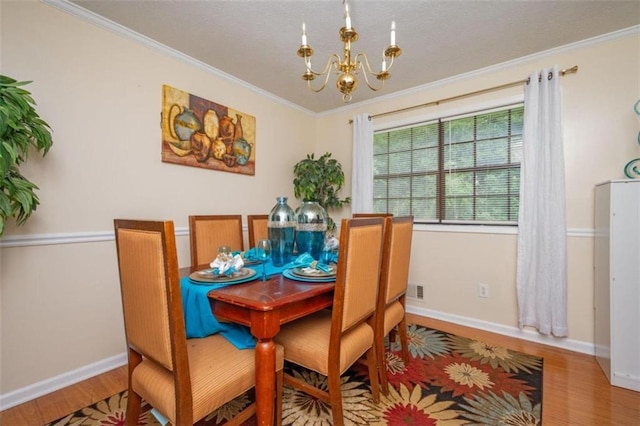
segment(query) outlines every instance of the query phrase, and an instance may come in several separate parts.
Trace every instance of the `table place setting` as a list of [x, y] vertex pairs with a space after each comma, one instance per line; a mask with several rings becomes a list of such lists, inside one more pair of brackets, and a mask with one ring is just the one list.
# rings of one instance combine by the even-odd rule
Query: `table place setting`
[[283, 267], [282, 275], [287, 278], [298, 281], [311, 282], [331, 282], [335, 281], [337, 267], [335, 263], [328, 263], [330, 264], [315, 260], [309, 253], [304, 253]]
[[[255, 340], [244, 326], [226, 322], [220, 323], [211, 312], [208, 294], [210, 291], [232, 285], [246, 283], [259, 279], [266, 282], [271, 276], [281, 275], [289, 279], [310, 284], [330, 283], [336, 281], [337, 255], [335, 251], [323, 253], [319, 261], [308, 253], [301, 254], [283, 266], [275, 266], [270, 256], [270, 251], [266, 239], [245, 252], [233, 252], [226, 246], [219, 247], [217, 257], [210, 263], [209, 268], [194, 271], [180, 280], [187, 338], [204, 337], [211, 334], [220, 333], [239, 349], [255, 347]], [[257, 262], [246, 266], [244, 259]]]
[[191, 281], [197, 284], [204, 284], [208, 285], [215, 284], [233, 284], [250, 281], [256, 274], [255, 270], [248, 268], [244, 268], [245, 264], [241, 255], [231, 253], [227, 246], [219, 248], [217, 257], [210, 263], [210, 269], [206, 269], [193, 272], [189, 277]]
[[233, 254], [228, 246], [220, 246], [216, 258], [209, 264], [210, 268], [196, 271], [187, 276], [181, 278], [180, 283], [186, 334], [187, 338], [199, 338], [214, 334], [219, 333], [239, 349], [255, 348], [255, 339], [247, 328], [239, 324], [224, 322], [220, 323], [211, 312], [208, 294], [211, 290], [233, 284], [248, 282], [254, 280], [258, 272], [249, 268], [244, 268], [244, 262], [240, 254]]

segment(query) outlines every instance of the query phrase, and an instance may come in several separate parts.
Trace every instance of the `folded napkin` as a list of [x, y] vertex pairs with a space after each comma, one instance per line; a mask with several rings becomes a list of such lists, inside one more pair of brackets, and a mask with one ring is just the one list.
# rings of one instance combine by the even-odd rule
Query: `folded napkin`
[[238, 254], [234, 255], [229, 255], [221, 253], [209, 264], [213, 271], [214, 276], [224, 275], [225, 276], [231, 276], [235, 273], [240, 271], [244, 265], [244, 263], [241, 255]]
[[338, 263], [339, 244], [339, 240], [334, 236], [330, 236], [325, 239], [320, 257], [320, 261], [325, 264], [334, 263]]
[[244, 260], [253, 262], [256, 261], [260, 261], [260, 260], [257, 255], [257, 251], [255, 247], [243, 252], [241, 251], [235, 251], [234, 250], [233, 255], [240, 255]]
[[255, 348], [255, 339], [251, 334], [248, 328], [239, 324], [225, 322], [221, 323], [216, 319], [211, 310], [208, 294], [212, 289], [223, 287], [228, 284], [214, 284], [210, 285], [196, 284], [191, 283], [188, 276], [180, 279], [183, 310], [187, 338], [200, 338], [219, 333], [239, 349]]
[[323, 246], [323, 250], [326, 251], [337, 251], [339, 247], [339, 241], [335, 236], [331, 236], [326, 238]]
[[323, 272], [330, 273], [332, 270], [328, 264], [315, 260], [310, 254], [306, 252], [298, 256], [295, 260], [284, 265], [283, 269], [304, 268], [309, 267]]

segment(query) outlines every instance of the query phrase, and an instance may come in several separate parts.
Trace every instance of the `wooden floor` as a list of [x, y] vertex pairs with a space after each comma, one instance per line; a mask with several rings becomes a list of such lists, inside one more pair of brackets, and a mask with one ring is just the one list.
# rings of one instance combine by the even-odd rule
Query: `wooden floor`
[[[408, 321], [429, 327], [467, 337], [475, 338], [486, 342], [544, 358], [543, 384], [543, 424], [550, 426], [576, 425], [583, 426], [595, 425], [630, 426], [640, 426], [640, 393], [610, 385], [593, 356], [578, 353], [504, 336], [440, 321], [408, 314]], [[0, 425], [11, 426], [40, 426], [109, 396], [126, 388], [126, 368], [122, 367], [112, 371], [4, 411], [0, 413]]]

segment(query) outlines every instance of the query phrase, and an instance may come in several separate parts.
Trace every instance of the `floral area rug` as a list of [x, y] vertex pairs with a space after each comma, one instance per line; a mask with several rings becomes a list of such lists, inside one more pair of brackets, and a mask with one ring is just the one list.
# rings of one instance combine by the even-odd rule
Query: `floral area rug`
[[[431, 425], [446, 426], [469, 425], [495, 425], [532, 426], [541, 424], [542, 406], [542, 358], [416, 325], [410, 325], [408, 329], [410, 358], [408, 365], [402, 360], [398, 345], [394, 343], [386, 353], [386, 366], [390, 388], [388, 396], [381, 395], [381, 401], [377, 404], [372, 401], [367, 372], [363, 365], [356, 364], [342, 376], [342, 395], [346, 425]], [[330, 406], [321, 401], [285, 385], [283, 399], [283, 425], [332, 425]], [[82, 425], [124, 425], [127, 395], [125, 391], [64, 417], [45, 426]], [[198, 426], [220, 425], [251, 402], [252, 392], [237, 398], [197, 423]], [[326, 390], [326, 378], [298, 366], [286, 365], [286, 371]], [[138, 425], [159, 425], [146, 404]], [[244, 425], [249, 426], [255, 424], [252, 418]]]

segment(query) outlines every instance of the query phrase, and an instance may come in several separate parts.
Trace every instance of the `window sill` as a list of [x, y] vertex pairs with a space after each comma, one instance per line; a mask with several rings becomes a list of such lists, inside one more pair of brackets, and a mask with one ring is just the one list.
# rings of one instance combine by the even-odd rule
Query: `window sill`
[[433, 232], [471, 233], [486, 234], [497, 234], [516, 235], [518, 234], [518, 230], [517, 226], [506, 226], [484, 225], [467, 225], [445, 224], [414, 224], [414, 231]]
[[[415, 223], [413, 229], [417, 232], [444, 232], [455, 233], [478, 234], [515, 235], [518, 235], [518, 226], [512, 226], [478, 225], [435, 224], [423, 224]], [[591, 238], [595, 237], [595, 233], [593, 229], [587, 228], [567, 228], [567, 237], [586, 238]]]

